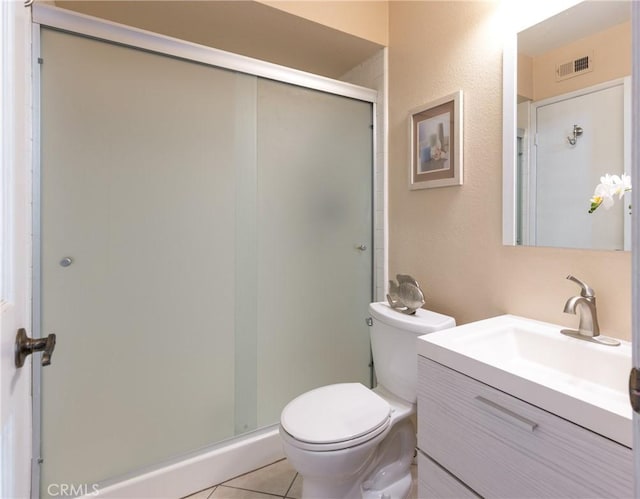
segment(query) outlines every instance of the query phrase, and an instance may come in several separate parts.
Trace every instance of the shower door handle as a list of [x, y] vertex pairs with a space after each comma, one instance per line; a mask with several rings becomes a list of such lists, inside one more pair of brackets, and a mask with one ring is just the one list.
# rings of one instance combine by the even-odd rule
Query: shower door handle
[[27, 356], [37, 351], [44, 351], [41, 361], [42, 366], [50, 365], [51, 361], [51, 357], [55, 348], [56, 342], [56, 334], [50, 334], [44, 338], [33, 339], [28, 337], [24, 328], [20, 328], [16, 336], [15, 349], [15, 364], [17, 368], [22, 367]]

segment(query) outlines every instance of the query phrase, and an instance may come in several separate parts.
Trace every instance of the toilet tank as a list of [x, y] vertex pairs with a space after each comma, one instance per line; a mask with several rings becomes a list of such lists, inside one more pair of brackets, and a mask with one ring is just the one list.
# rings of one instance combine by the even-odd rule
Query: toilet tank
[[369, 304], [369, 310], [372, 320], [370, 334], [374, 365], [378, 384], [393, 394], [411, 403], [415, 403], [417, 394], [417, 354], [416, 343], [418, 336], [445, 329], [455, 327], [455, 319], [445, 315], [419, 308], [414, 315], [408, 315], [393, 309], [385, 302], [378, 302]]

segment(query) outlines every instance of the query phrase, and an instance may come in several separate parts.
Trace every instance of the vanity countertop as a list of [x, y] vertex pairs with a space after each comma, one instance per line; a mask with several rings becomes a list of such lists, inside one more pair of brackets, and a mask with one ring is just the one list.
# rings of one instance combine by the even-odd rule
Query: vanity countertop
[[602, 435], [628, 447], [632, 447], [632, 411], [628, 397], [628, 378], [631, 367], [631, 343], [622, 341], [620, 346], [613, 347], [569, 337], [559, 332], [564, 327], [511, 315], [504, 315], [421, 336], [417, 340], [417, 353], [421, 355], [493, 387], [503, 391]]

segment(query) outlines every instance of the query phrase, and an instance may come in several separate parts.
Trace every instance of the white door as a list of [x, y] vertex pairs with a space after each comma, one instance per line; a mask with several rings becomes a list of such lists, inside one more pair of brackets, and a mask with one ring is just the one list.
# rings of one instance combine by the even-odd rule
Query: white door
[[29, 66], [30, 28], [29, 11], [21, 3], [2, 1], [0, 5], [0, 116], [0, 362], [0, 498], [27, 498], [30, 492], [31, 425], [31, 358], [27, 360], [23, 368], [17, 369], [14, 362], [14, 345], [17, 328], [26, 328], [30, 334], [30, 226], [31, 222], [30, 207], [31, 184], [30, 175], [30, 93]]
[[[640, 261], [639, 257], [640, 237], [640, 219], [637, 208], [633, 214], [632, 226], [632, 249], [633, 253], [632, 264], [632, 308], [633, 312], [632, 327], [633, 355], [633, 366], [640, 369]], [[633, 76], [632, 101], [632, 144], [634, 148], [638, 148], [640, 143], [640, 51], [634, 49], [632, 57]], [[640, 441], [640, 415], [634, 412], [633, 419], [633, 437], [635, 484], [635, 498], [640, 496]], [[632, 180], [636, 182], [636, 187], [632, 192], [632, 205], [640, 206], [640, 193], [638, 189], [637, 179], [640, 178], [640, 153], [637, 149], [632, 152], [633, 161], [632, 168]], [[632, 20], [633, 46], [637, 47], [640, 42], [640, 3], [632, 1]]]
[[[535, 104], [535, 182], [532, 183], [535, 219], [530, 225], [536, 245], [575, 248], [588, 248], [610, 250], [621, 250], [624, 246], [624, 217], [629, 215], [624, 203], [616, 203], [610, 210], [601, 209], [596, 217], [588, 213], [589, 201], [600, 178], [607, 173], [621, 175], [625, 170], [624, 87], [622, 81], [618, 84], [579, 95], [569, 95]], [[582, 131], [571, 145], [568, 136], [573, 140], [574, 126], [580, 127]]]

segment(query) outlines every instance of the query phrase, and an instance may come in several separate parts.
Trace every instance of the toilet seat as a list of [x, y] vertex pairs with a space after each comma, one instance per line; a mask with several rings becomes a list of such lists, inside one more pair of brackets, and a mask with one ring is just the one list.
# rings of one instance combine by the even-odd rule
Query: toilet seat
[[320, 387], [305, 393], [290, 402], [284, 409], [281, 416], [281, 427], [286, 433], [290, 444], [302, 449], [322, 451], [337, 450], [355, 446], [374, 438], [386, 430], [390, 425], [391, 407], [387, 401], [360, 383], [344, 383]]

